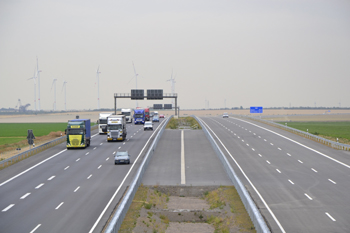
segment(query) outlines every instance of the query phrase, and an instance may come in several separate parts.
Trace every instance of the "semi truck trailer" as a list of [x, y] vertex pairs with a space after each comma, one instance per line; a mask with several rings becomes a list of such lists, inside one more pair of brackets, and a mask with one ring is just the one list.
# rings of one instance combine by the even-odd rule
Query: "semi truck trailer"
[[125, 115], [126, 119], [127, 124], [128, 123], [132, 123], [133, 118], [132, 115], [132, 110], [130, 109], [121, 109], [121, 115]]
[[144, 124], [145, 120], [145, 114], [144, 109], [135, 109], [134, 112], [134, 124]]
[[99, 123], [98, 129], [99, 127], [99, 134], [106, 134], [106, 130], [104, 133], [103, 128], [104, 128], [108, 127], [107, 126], [107, 120], [108, 116], [112, 115], [112, 113], [110, 112], [102, 112], [104, 113], [100, 113], [99, 116], [98, 125]]
[[123, 115], [111, 115], [108, 117], [107, 126], [107, 140], [108, 142], [113, 141], [124, 141], [126, 138], [127, 133], [126, 126], [126, 117]]
[[85, 148], [89, 146], [90, 146], [91, 134], [91, 123], [90, 119], [74, 119], [68, 121], [67, 129], [65, 131], [67, 138], [66, 144], [67, 148], [67, 149], [74, 148]]

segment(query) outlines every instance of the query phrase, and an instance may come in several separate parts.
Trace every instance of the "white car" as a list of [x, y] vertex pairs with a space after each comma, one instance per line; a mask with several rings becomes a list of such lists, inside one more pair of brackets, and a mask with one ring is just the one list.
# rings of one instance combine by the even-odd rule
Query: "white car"
[[225, 112], [223, 115], [223, 118], [228, 118], [229, 117], [228, 113]]
[[144, 131], [147, 130], [153, 130], [153, 123], [150, 121], [146, 121], [144, 124]]
[[130, 154], [129, 156], [128, 151], [117, 151], [116, 155], [114, 157], [115, 161], [115, 165], [120, 164], [130, 164]]

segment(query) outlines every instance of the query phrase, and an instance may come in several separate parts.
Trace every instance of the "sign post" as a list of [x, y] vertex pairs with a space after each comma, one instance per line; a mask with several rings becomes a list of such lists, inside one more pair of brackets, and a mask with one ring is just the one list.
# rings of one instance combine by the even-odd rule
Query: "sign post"
[[31, 148], [31, 147], [34, 143], [35, 135], [34, 137], [33, 130], [28, 130], [27, 136], [28, 142], [29, 146], [30, 144], [30, 150]]

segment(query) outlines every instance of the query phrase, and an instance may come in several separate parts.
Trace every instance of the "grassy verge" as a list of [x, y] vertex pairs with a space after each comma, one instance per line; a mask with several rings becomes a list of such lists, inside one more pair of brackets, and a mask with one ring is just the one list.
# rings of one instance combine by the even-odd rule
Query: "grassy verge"
[[222, 209], [229, 205], [231, 213], [235, 214], [232, 216], [228, 215], [224, 217], [218, 217], [212, 216], [208, 218], [207, 222], [215, 227], [215, 232], [225, 232], [229, 233], [231, 228], [238, 227], [240, 232], [256, 232], [255, 228], [236, 190], [233, 186], [222, 186], [218, 189], [210, 192], [205, 193], [205, 198], [210, 205], [210, 208], [213, 209], [217, 208]]
[[202, 129], [200, 125], [196, 120], [195, 118], [191, 117], [179, 117], [178, 119], [172, 118], [168, 123], [166, 127], [166, 129], [178, 129], [178, 128], [183, 126], [187, 127], [191, 127], [193, 129]]
[[19, 142], [26, 138], [28, 129], [32, 129], [35, 136], [36, 137], [47, 135], [52, 132], [62, 131], [63, 133], [67, 126], [67, 123], [0, 123], [0, 145], [4, 145], [6, 144]]
[[283, 125], [286, 125], [286, 123], [288, 127], [290, 127], [303, 131], [334, 141], [338, 138], [340, 143], [349, 144], [350, 144], [350, 122], [282, 122], [277, 122]]
[[[155, 190], [151, 190], [149, 187], [145, 187], [141, 184], [138, 189], [125, 217], [121, 226], [118, 232], [133, 232], [133, 230], [136, 226], [137, 220], [140, 216], [140, 211], [143, 206], [146, 210], [150, 210], [153, 207], [157, 206], [162, 208], [166, 208], [166, 202], [170, 199], [167, 195]], [[152, 212], [147, 212], [148, 216], [147, 215], [148, 220], [143, 220], [142, 223], [147, 227], [153, 229], [153, 232], [164, 232], [169, 224], [169, 219], [165, 216], [160, 216], [161, 221], [164, 225], [157, 223], [154, 217]]]

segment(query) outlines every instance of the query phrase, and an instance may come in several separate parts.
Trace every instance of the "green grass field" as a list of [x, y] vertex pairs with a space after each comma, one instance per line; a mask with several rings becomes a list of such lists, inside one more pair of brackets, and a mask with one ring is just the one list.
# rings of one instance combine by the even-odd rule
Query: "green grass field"
[[277, 122], [284, 125], [287, 123], [287, 126], [307, 132], [307, 128], [309, 133], [320, 136], [324, 136], [336, 139], [336, 138], [343, 139], [350, 141], [350, 122]]
[[0, 145], [15, 143], [20, 141], [26, 139], [28, 129], [32, 129], [35, 137], [39, 137], [42, 136], [47, 135], [51, 132], [63, 131], [67, 128], [67, 123], [0, 123]]

